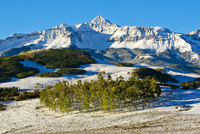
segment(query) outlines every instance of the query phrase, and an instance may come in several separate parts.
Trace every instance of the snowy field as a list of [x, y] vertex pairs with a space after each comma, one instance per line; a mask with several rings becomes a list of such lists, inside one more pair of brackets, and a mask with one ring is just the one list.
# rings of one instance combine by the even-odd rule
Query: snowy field
[[[14, 86], [18, 87], [22, 90], [29, 90], [34, 89], [37, 83], [39, 83], [45, 86], [48, 85], [53, 85], [59, 81], [61, 81], [65, 80], [74, 82], [80, 79], [85, 80], [89, 80], [96, 79], [97, 77], [97, 73], [100, 72], [104, 71], [111, 74], [113, 78], [119, 77], [121, 74], [126, 80], [130, 75], [127, 74], [127, 72], [132, 72], [132, 70], [136, 67], [119, 67], [113, 64], [104, 62], [99, 60], [97, 60], [99, 64], [95, 64], [83, 65], [79, 68], [86, 70], [87, 72], [86, 74], [82, 75], [63, 75], [63, 77], [53, 78], [46, 78], [36, 77], [32, 76], [27, 78], [22, 79], [12, 78], [11, 82], [0, 83], [0, 87], [10, 87]], [[45, 66], [39, 65], [34, 62], [30, 61], [26, 61], [24, 62], [20, 62], [24, 64], [24, 66], [37, 68], [40, 69], [40, 72], [53, 72], [57, 70], [53, 69], [46, 69]]]
[[[162, 94], [159, 101], [154, 104], [153, 108], [128, 111], [108, 113], [99, 111], [100, 112], [81, 113], [77, 112], [62, 114], [49, 111], [49, 109], [40, 104], [38, 99], [36, 99], [7, 103], [7, 111], [0, 111], [0, 133], [8, 133], [12, 134], [15, 133], [19, 134], [26, 133], [57, 133], [61, 132], [72, 133], [122, 133], [200, 133], [200, 89], [192, 90], [183, 90], [179, 89], [173, 90], [166, 87], [162, 87]], [[0, 87], [9, 87], [16, 86], [23, 90], [29, 90], [34, 89], [37, 83], [45, 85], [52, 85], [58, 82], [58, 81], [67, 80], [75, 82], [79, 79], [88, 80], [96, 79], [97, 77], [96, 73], [103, 71], [111, 74], [113, 78], [115, 78], [121, 75], [127, 80], [131, 75], [126, 73], [132, 72], [132, 69], [139, 67], [146, 66], [156, 68], [148, 65], [139, 65], [135, 67], [120, 67], [98, 60], [98, 64], [93, 64], [80, 66], [88, 72], [84, 75], [68, 75], [57, 78], [48, 78], [30, 77], [23, 79], [19, 79], [13, 78], [11, 82], [1, 83]], [[194, 78], [200, 77], [200, 75], [187, 73], [168, 69], [166, 69], [168, 73], [172, 75], [181, 82], [186, 81], [194, 80]], [[22, 63], [26, 66], [39, 68], [41, 72], [55, 71], [57, 70], [49, 70], [42, 66], [30, 61], [26, 61]], [[181, 105], [191, 105], [186, 108], [176, 107]]]

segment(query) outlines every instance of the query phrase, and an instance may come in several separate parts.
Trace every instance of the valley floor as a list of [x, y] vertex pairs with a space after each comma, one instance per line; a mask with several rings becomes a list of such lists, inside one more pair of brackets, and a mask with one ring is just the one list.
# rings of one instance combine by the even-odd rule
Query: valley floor
[[[61, 114], [62, 113], [56, 113], [41, 105], [38, 99], [36, 99], [7, 103], [7, 111], [0, 111], [0, 134], [27, 134], [36, 133], [55, 134], [74, 133], [78, 134], [83, 133], [83, 134], [90, 133], [139, 133], [182, 133], [200, 133], [200, 89], [192, 90], [172, 90], [167, 87], [162, 87], [163, 92], [158, 103], [157, 103], [150, 109], [146, 109], [134, 111], [132, 110], [120, 112], [100, 112], [102, 111], [83, 113], [77, 112]], [[130, 76], [126, 73], [131, 71], [136, 67], [118, 67], [114, 65], [99, 62], [99, 64], [94, 64], [83, 66], [80, 68], [87, 70], [88, 74], [84, 75], [75, 75], [57, 78], [41, 78], [31, 77], [19, 80], [14, 80], [10, 82], [0, 84], [1, 87], [17, 86], [24, 90], [29, 89], [33, 89], [36, 83], [47, 84], [53, 84], [61, 80], [68, 80], [75, 81], [79, 79], [88, 80], [94, 79], [97, 77], [95, 73], [103, 71], [107, 73], [111, 73], [113, 78], [122, 75], [126, 79]], [[194, 74], [189, 74], [182, 72], [176, 72], [172, 70], [167, 71], [177, 79], [182, 82], [192, 80], [200, 75]], [[181, 105], [190, 105], [189, 109], [175, 108]]]

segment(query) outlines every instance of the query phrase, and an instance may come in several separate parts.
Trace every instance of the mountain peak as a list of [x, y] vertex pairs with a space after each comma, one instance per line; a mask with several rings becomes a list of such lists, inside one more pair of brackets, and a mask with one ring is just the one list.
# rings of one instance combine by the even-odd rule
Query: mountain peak
[[100, 15], [98, 16], [97, 16], [93, 19], [106, 19], [104, 18]]
[[103, 25], [107, 24], [111, 25], [112, 23], [106, 19], [101, 16], [98, 16], [94, 18], [90, 23], [98, 25], [102, 25], [103, 23]]
[[197, 30], [193, 31], [194, 34], [198, 34], [199, 35], [200, 34], [200, 30], [199, 29], [195, 29]]
[[199, 29], [195, 29], [197, 30], [187, 33], [186, 34], [186, 35], [190, 35], [200, 37], [200, 30]]
[[62, 24], [61, 24], [57, 26], [53, 27], [56, 28], [65, 28], [70, 26], [64, 23]]
[[95, 30], [96, 31], [108, 34], [111, 34], [119, 27], [115, 24], [113, 24], [109, 21], [101, 16], [96, 16], [98, 17], [95, 17], [92, 21], [88, 23], [90, 27], [91, 28]]

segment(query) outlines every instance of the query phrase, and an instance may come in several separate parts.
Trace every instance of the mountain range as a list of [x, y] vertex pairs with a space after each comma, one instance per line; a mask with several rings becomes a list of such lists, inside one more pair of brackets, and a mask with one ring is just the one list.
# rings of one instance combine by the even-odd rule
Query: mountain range
[[200, 65], [200, 30], [196, 30], [185, 34], [173, 32], [166, 28], [159, 27], [131, 26], [122, 26], [122, 27], [112, 23], [101, 16], [98, 16], [88, 23], [83, 23], [72, 26], [66, 24], [62, 24], [53, 28], [41, 31], [25, 34], [18, 33], [10, 36], [4, 40], [0, 40], [0, 56], [7, 56], [14, 55], [26, 50], [38, 49], [61, 48], [84, 49], [93, 49], [93, 51], [89, 51], [92, 55], [100, 57], [104, 59], [122, 62], [143, 63], [153, 64], [158, 65], [167, 65], [171, 64], [186, 65], [190, 66], [199, 67]]

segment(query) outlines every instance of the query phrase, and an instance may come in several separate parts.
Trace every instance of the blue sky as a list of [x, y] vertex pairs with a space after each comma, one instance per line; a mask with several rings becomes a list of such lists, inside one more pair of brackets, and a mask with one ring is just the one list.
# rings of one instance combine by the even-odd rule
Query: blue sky
[[130, 25], [133, 26], [159, 26], [168, 28], [175, 32], [179, 32], [183, 33], [192, 31], [196, 29], [200, 29], [200, 0], [0, 0], [0, 39], [4, 39], [10, 35], [14, 33], [27, 33], [47, 29], [63, 23], [67, 24], [72, 25], [78, 24], [82, 22], [88, 22], [97, 16], [100, 15], [107, 19], [111, 22], [119, 25], [120, 26]]

